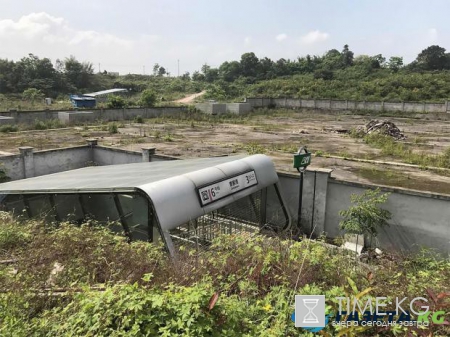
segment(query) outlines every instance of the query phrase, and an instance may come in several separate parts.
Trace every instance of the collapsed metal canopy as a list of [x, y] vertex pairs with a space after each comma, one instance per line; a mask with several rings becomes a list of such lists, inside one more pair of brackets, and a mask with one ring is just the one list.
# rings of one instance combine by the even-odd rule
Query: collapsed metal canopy
[[239, 156], [184, 160], [90, 167], [43, 176], [0, 184], [0, 193], [5, 195], [18, 194], [24, 195], [29, 194], [119, 192], [133, 192], [140, 191], [145, 193], [151, 201], [156, 212], [162, 230], [168, 230], [220, 208], [237, 200], [278, 182], [278, 177], [273, 163], [266, 155], [254, 155], [243, 158]]

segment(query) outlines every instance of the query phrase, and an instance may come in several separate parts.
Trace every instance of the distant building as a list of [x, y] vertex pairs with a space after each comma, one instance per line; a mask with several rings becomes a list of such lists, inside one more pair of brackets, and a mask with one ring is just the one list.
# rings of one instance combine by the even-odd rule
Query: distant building
[[92, 97], [82, 96], [74, 95], [70, 95], [70, 99], [72, 103], [73, 107], [78, 108], [92, 108], [96, 106], [96, 99]]
[[98, 102], [103, 102], [107, 101], [108, 97], [111, 95], [119, 95], [128, 93], [127, 89], [120, 88], [116, 88], [114, 89], [110, 89], [97, 92], [89, 93], [83, 95], [82, 96], [95, 98]]

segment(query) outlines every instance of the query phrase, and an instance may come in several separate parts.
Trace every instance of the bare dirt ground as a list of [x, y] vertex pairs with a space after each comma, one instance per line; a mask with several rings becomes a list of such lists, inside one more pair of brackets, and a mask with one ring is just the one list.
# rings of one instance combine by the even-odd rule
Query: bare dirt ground
[[[320, 155], [313, 158], [311, 168], [328, 168], [333, 170], [332, 176], [339, 179], [392, 186], [450, 194], [450, 171], [438, 172], [418, 168], [357, 162], [350, 160], [326, 157], [323, 155], [338, 156], [349, 159], [356, 158], [394, 162], [402, 162], [401, 158], [383, 156], [380, 150], [368, 145], [364, 141], [336, 131], [364, 125], [372, 118], [367, 116], [309, 111], [296, 112], [284, 110], [268, 114], [270, 115], [254, 114], [243, 117], [233, 117], [218, 119], [214, 117], [196, 118], [159, 118], [146, 120], [144, 124], [131, 123], [119, 124], [119, 134], [109, 134], [105, 125], [88, 126], [59, 130], [34, 131], [23, 133], [0, 134], [0, 151], [14, 153], [18, 152], [17, 146], [34, 146], [36, 150], [73, 145], [85, 144], [87, 138], [98, 138], [100, 145], [117, 147], [131, 150], [140, 151], [142, 147], [156, 147], [157, 153], [184, 158], [242, 154], [264, 153], [273, 158], [278, 170], [292, 173], [297, 172], [292, 167], [292, 159], [299, 146], [306, 145], [310, 151]], [[446, 121], [392, 117], [373, 117], [380, 119], [387, 119], [395, 123], [407, 137], [405, 142], [414, 152], [438, 155], [450, 146], [450, 123]]]
[[175, 103], [179, 103], [186, 104], [192, 103], [195, 99], [205, 94], [206, 91], [201, 91], [203, 92], [193, 94], [185, 97], [181, 99], [175, 101]]

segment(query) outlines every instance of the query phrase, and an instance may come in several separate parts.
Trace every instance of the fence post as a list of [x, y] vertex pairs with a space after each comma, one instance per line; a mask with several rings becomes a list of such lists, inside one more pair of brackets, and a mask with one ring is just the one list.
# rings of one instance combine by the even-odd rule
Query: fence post
[[425, 113], [426, 108], [426, 104], [424, 101], [423, 103], [422, 112]]
[[449, 110], [449, 102], [447, 99], [445, 102], [445, 112], [448, 112]]
[[383, 101], [381, 101], [381, 111], [384, 111], [385, 109], [385, 102]]
[[406, 111], [405, 110], [405, 103], [406, 102], [402, 101], [402, 112]]
[[313, 102], [314, 100], [314, 107], [316, 110], [317, 106], [316, 99], [314, 98]]
[[35, 176], [34, 155], [33, 150], [35, 149], [32, 147], [19, 147], [20, 154], [22, 158], [23, 162], [23, 178], [28, 178], [33, 177]]
[[142, 161], [145, 162], [151, 162], [152, 160], [152, 155], [154, 155], [156, 151], [156, 148], [142, 148]]

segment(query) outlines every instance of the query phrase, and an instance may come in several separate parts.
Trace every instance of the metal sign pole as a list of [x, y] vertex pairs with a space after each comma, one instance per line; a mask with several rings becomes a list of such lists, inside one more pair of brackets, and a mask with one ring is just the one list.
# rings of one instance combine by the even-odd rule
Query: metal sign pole
[[303, 194], [303, 186], [304, 172], [306, 168], [311, 162], [311, 155], [305, 147], [301, 147], [298, 151], [294, 156], [294, 166], [300, 174], [299, 191], [299, 197], [298, 212], [297, 225], [300, 229], [301, 223], [302, 200]]
[[299, 200], [298, 207], [298, 212], [297, 227], [300, 228], [301, 224], [301, 216], [302, 206], [303, 188], [303, 184], [304, 170], [299, 170], [300, 174]]

